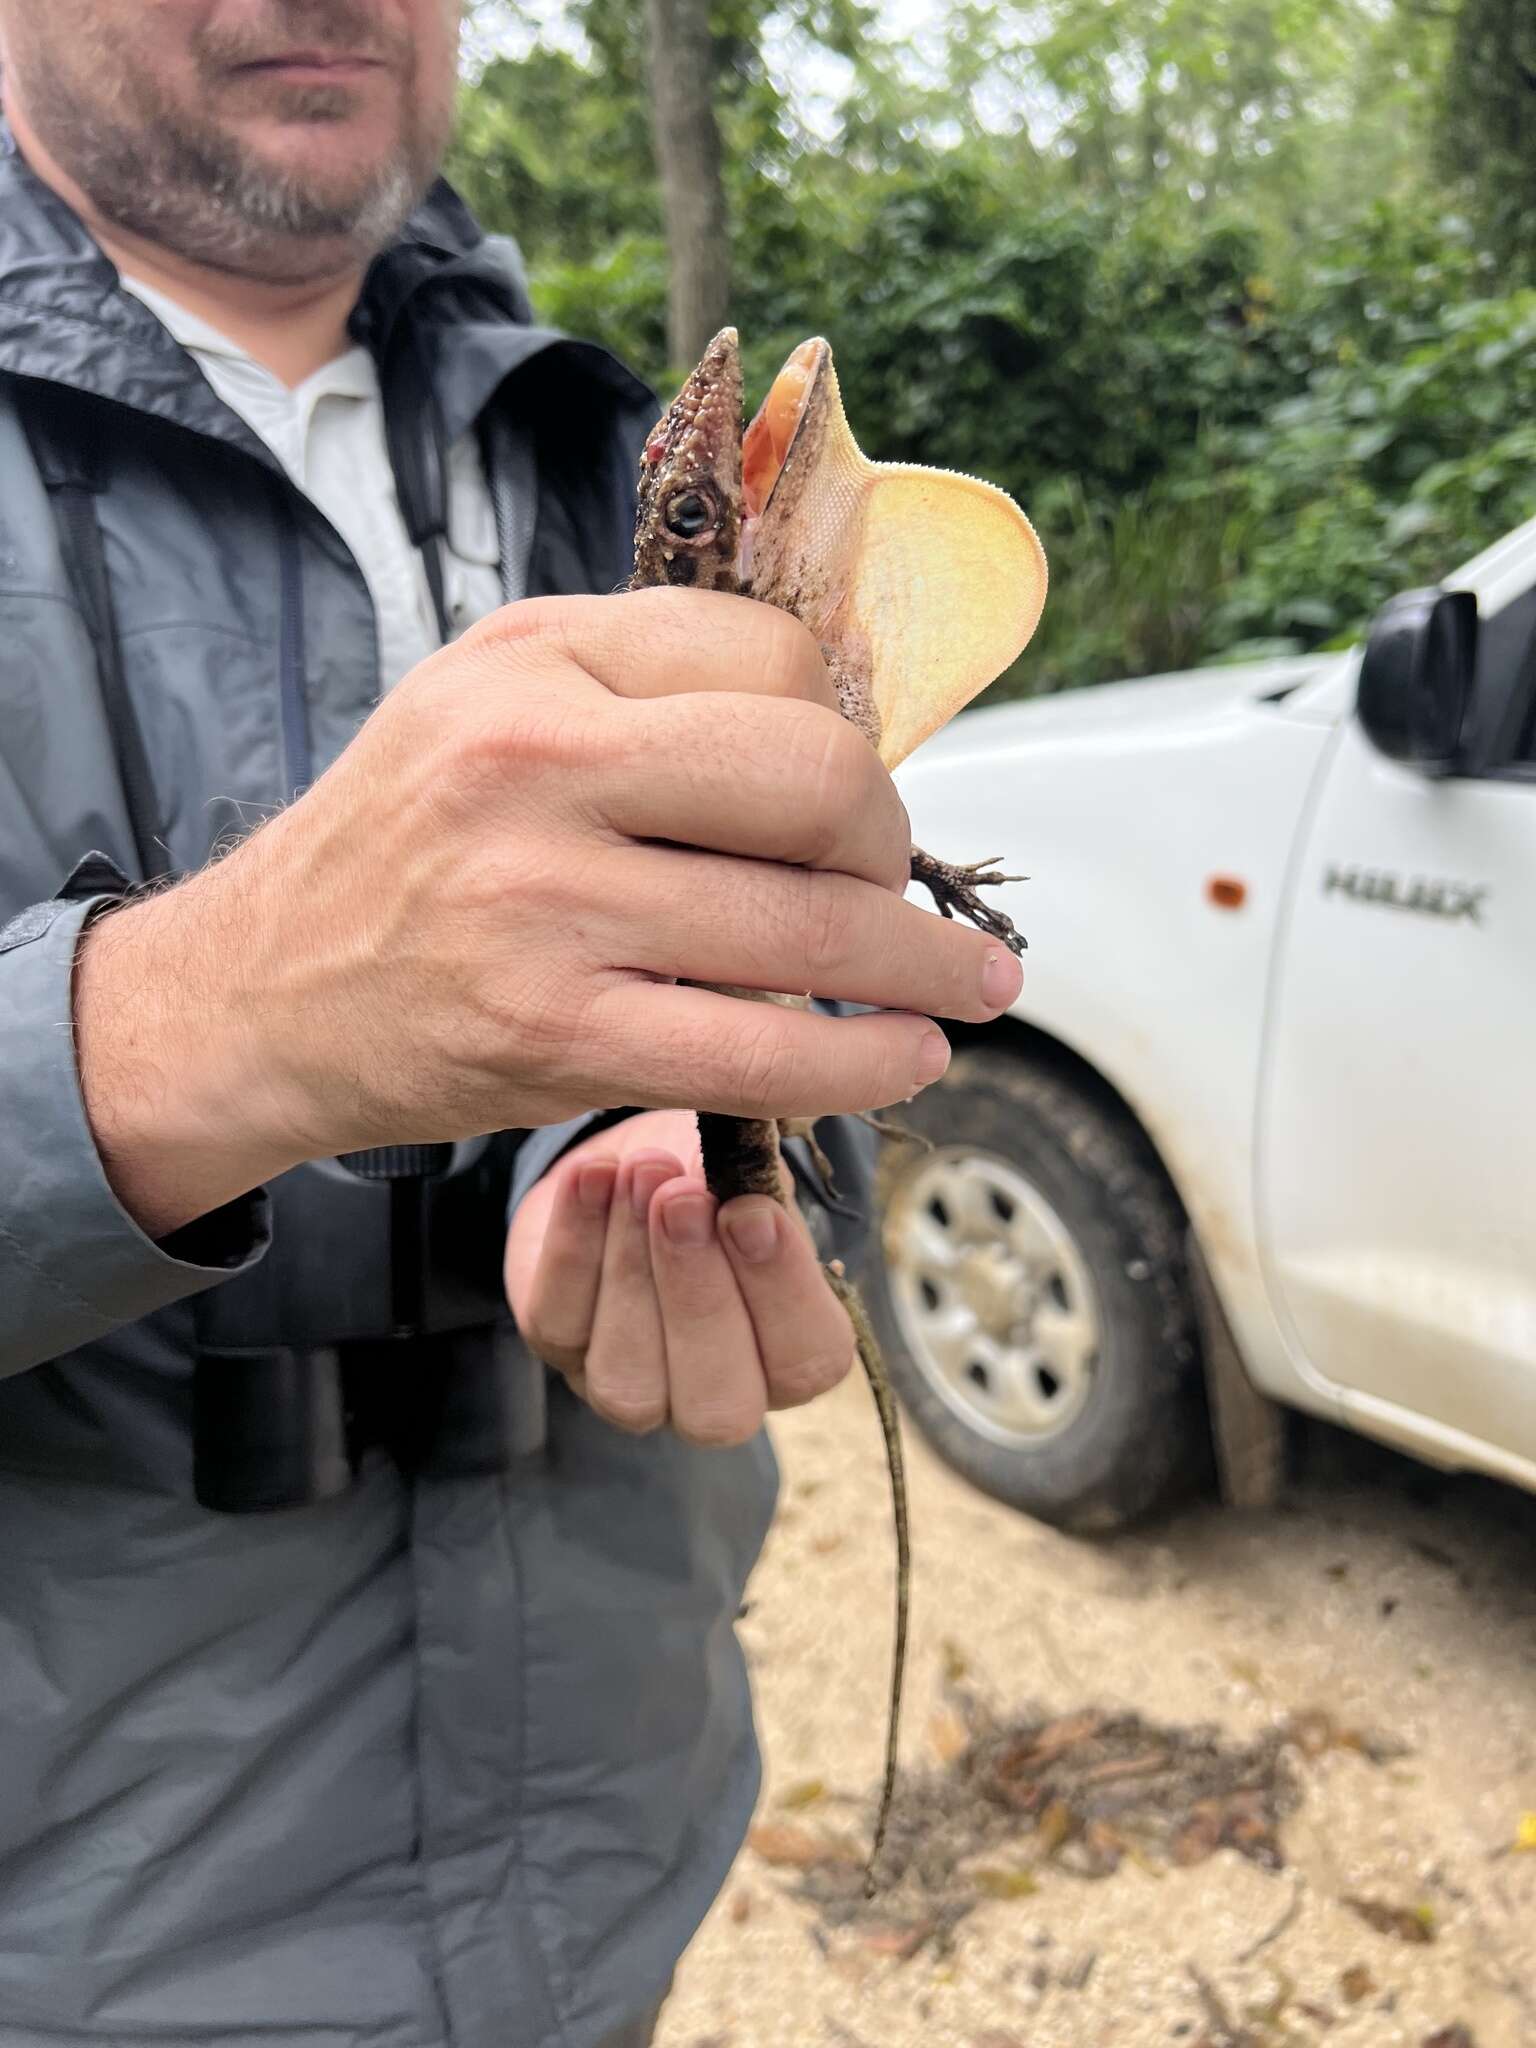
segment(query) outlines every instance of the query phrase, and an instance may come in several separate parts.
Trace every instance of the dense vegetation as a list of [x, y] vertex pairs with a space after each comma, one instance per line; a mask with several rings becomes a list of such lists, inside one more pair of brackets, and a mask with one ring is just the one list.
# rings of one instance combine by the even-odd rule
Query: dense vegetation
[[[1536, 50], [1525, 0], [1064, 0], [951, 5], [916, 54], [880, 38], [877, 9], [849, 0], [809, 0], [770, 10], [752, 0], [715, 0], [735, 284], [732, 304], [759, 384], [793, 343], [814, 330], [833, 339], [851, 419], [871, 453], [961, 468], [1000, 481], [1030, 509], [1052, 555], [1053, 598], [1013, 686], [1035, 691], [1264, 649], [1301, 649], [1350, 637], [1394, 588], [1435, 577], [1536, 507]], [[485, 218], [521, 240], [544, 318], [607, 341], [665, 386], [666, 257], [650, 149], [637, 8], [614, 0], [571, 0], [562, 36], [490, 64], [468, 90], [454, 175]]]

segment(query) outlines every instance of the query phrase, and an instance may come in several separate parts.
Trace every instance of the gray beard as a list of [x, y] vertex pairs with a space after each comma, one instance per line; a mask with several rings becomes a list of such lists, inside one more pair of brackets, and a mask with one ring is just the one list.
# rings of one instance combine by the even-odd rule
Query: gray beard
[[[304, 284], [325, 276], [347, 260], [366, 261], [394, 239], [421, 198], [427, 183], [398, 158], [384, 165], [361, 194], [353, 193], [345, 205], [325, 202], [296, 179], [231, 150], [223, 161], [192, 167], [184, 162], [175, 167], [177, 175], [153, 175], [162, 168], [136, 157], [136, 183], [121, 183], [111, 174], [87, 181], [77, 161], [69, 167], [104, 219], [201, 267], [257, 281], [278, 284]], [[103, 168], [99, 128], [90, 173]]]

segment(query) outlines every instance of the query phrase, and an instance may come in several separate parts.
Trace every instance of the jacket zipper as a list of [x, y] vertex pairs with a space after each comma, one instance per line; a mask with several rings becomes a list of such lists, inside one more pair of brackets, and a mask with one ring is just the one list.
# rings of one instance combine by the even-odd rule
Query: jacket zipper
[[303, 605], [301, 534], [287, 492], [280, 483], [275, 490], [277, 501], [280, 602], [279, 661], [279, 698], [287, 798], [291, 801], [308, 788], [313, 778], [311, 740], [305, 686], [305, 639]]

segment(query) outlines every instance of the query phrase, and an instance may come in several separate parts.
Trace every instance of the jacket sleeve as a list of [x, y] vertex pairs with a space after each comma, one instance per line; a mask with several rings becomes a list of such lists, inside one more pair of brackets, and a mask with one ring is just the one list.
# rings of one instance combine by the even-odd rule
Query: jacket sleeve
[[84, 924], [112, 897], [96, 896], [80, 901], [53, 900], [27, 908], [0, 931], [0, 1377], [43, 1362], [240, 1271], [264, 1255], [269, 1237], [266, 1197], [257, 1190], [157, 1242], [144, 1234], [112, 1193], [86, 1117], [74, 1051], [71, 998], [75, 953]]

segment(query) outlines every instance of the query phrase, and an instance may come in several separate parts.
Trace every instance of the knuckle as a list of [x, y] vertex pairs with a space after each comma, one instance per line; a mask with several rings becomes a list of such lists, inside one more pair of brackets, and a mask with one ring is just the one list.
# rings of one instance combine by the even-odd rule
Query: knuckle
[[721, 1449], [738, 1447], [750, 1441], [761, 1426], [764, 1411], [760, 1404], [752, 1407], [741, 1405], [700, 1408], [674, 1419], [674, 1432], [684, 1441], [698, 1448]]
[[666, 1397], [658, 1392], [609, 1384], [599, 1384], [593, 1366], [588, 1360], [588, 1404], [600, 1418], [625, 1434], [641, 1436], [656, 1433], [668, 1420]]
[[[746, 1030], [738, 1050], [736, 1096], [743, 1114], [762, 1120], [783, 1112], [783, 1105], [798, 1102], [805, 1063], [797, 1049], [784, 1036], [780, 1020], [770, 1013], [762, 1022]], [[742, 1005], [755, 1011], [771, 1009], [768, 1005]]]
[[904, 896], [912, 880], [912, 858], [913, 838], [910, 817], [906, 807], [887, 775], [886, 784], [894, 799], [889, 822], [883, 829], [884, 857], [888, 863], [888, 871], [880, 877], [881, 884], [899, 896]]
[[855, 1354], [851, 1340], [842, 1346], [830, 1345], [825, 1349], [811, 1352], [775, 1370], [772, 1375], [772, 1390], [775, 1404], [781, 1406], [803, 1405], [829, 1392], [846, 1378], [854, 1362]]
[[525, 1324], [520, 1333], [535, 1356], [548, 1366], [566, 1376], [580, 1373], [584, 1368], [583, 1354], [579, 1344], [560, 1340], [554, 1333], [540, 1331]]
[[813, 634], [792, 614], [773, 605], [756, 604], [747, 623], [758, 641], [757, 656], [775, 686], [784, 694], [830, 708], [835, 702], [835, 691], [827, 666]]
[[678, 586], [657, 584], [626, 593], [624, 599], [629, 620], [645, 617], [651, 630], [684, 636], [694, 634], [699, 629], [701, 604], [713, 603], [713, 594]]
[[[905, 809], [886, 770], [864, 736], [842, 716], [810, 705], [801, 708], [794, 730], [794, 770], [799, 788], [809, 792], [808, 808], [812, 840], [808, 853], [812, 866], [830, 866], [837, 855], [856, 847], [860, 869], [880, 886], [902, 893], [910, 877], [911, 837]], [[850, 821], [858, 821], [859, 831], [850, 839]]]
[[552, 1353], [560, 1348], [555, 1331], [550, 1326], [546, 1304], [536, 1296], [526, 1308], [520, 1320], [519, 1331], [529, 1347], [548, 1363], [553, 1365], [556, 1361]]
[[937, 926], [940, 946], [933, 964], [933, 977], [936, 987], [935, 1009], [941, 1014], [962, 1020], [981, 1021], [991, 1014], [982, 998], [982, 968], [987, 942], [982, 934], [949, 921], [940, 921], [920, 912], [927, 926]]
[[685, 637], [696, 652], [702, 646], [732, 688], [745, 688], [758, 697], [797, 700], [835, 708], [836, 692], [815, 636], [790, 611], [741, 596], [677, 589], [636, 594], [654, 600], [660, 629]]
[[820, 983], [846, 965], [857, 939], [858, 914], [851, 890], [837, 877], [808, 875], [804, 878], [803, 897], [798, 928], [809, 985], [816, 992]]
[[914, 1041], [904, 1035], [883, 1050], [877, 1066], [877, 1099], [872, 1108], [888, 1107], [911, 1100], [919, 1090], [915, 1076], [916, 1050]]
[[584, 703], [562, 701], [553, 693], [531, 693], [519, 698], [508, 692], [498, 695], [483, 718], [465, 722], [462, 746], [466, 768], [479, 777], [520, 784], [550, 776], [567, 788], [572, 777], [588, 775], [607, 766], [613, 751], [613, 736], [605, 730], [606, 723]]
[[554, 970], [534, 968], [521, 985], [511, 971], [495, 972], [469, 989], [461, 1030], [461, 1052], [494, 1073], [516, 1071], [536, 1073], [548, 1081], [558, 1081], [569, 1056], [573, 1023], [571, 1003]]
[[813, 704], [796, 707], [794, 733], [799, 753], [795, 771], [814, 791], [818, 809], [840, 815], [861, 783], [867, 779], [870, 762], [876, 758], [861, 735], [834, 710]]
[[527, 642], [542, 640], [564, 645], [579, 634], [582, 612], [590, 601], [575, 597], [542, 597], [502, 606], [470, 626], [454, 644], [461, 652], [495, 659], [496, 652], [518, 647]]

